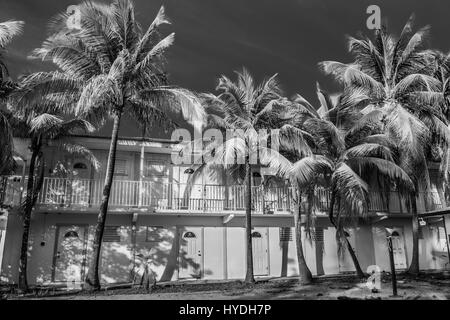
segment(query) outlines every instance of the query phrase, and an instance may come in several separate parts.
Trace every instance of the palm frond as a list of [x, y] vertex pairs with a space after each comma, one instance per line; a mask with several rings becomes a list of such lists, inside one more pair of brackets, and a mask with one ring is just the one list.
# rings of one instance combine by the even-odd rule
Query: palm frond
[[22, 21], [14, 21], [11, 20], [0, 23], [0, 48], [5, 48], [11, 41], [14, 37], [19, 35], [21, 34], [23, 30], [24, 22]]
[[153, 101], [156, 107], [162, 110], [167, 110], [176, 113], [180, 113], [187, 121], [193, 125], [195, 129], [201, 130], [206, 124], [206, 114], [201, 99], [195, 94], [193, 92], [186, 89], [174, 87], [166, 87], [162, 86], [154, 89], [144, 90], [141, 94]]

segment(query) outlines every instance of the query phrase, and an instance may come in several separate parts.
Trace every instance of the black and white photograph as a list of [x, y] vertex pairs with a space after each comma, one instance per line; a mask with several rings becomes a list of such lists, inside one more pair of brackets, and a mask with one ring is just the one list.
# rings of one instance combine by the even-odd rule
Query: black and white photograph
[[23, 303], [30, 300], [153, 300], [152, 309], [164, 305], [170, 319], [243, 318], [254, 316], [265, 320], [279, 315], [280, 301], [303, 300], [392, 300], [450, 300], [450, 20], [450, 1], [401, 0], [397, 1], [335, 0], [0, 0], [0, 299]]

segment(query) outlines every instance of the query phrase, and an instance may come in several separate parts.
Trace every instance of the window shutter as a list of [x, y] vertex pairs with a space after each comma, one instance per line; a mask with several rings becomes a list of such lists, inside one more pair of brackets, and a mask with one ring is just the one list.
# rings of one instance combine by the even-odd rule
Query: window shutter
[[104, 234], [103, 238], [103, 242], [107, 243], [114, 242], [119, 242], [121, 241], [120, 232], [119, 234], [120, 227], [116, 226], [105, 226]]
[[285, 242], [292, 241], [292, 233], [291, 228], [287, 227], [284, 227], [279, 229], [279, 234], [280, 240], [281, 242]]
[[324, 242], [324, 232], [323, 228], [315, 228], [315, 229], [311, 231], [311, 235], [312, 239], [316, 242]]
[[117, 159], [115, 165], [115, 174], [118, 175], [128, 175], [127, 165], [127, 161], [125, 160], [123, 160]]

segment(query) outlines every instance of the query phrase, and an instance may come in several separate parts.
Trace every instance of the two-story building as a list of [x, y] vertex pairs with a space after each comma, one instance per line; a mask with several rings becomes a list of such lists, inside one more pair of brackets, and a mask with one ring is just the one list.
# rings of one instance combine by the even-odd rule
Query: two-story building
[[[157, 139], [121, 138], [118, 143], [116, 168], [102, 248], [101, 279], [104, 284], [133, 281], [133, 271], [147, 260], [158, 281], [189, 279], [242, 279], [245, 275], [245, 218], [244, 186], [239, 185], [224, 172], [218, 170], [206, 172], [191, 185], [187, 184], [191, 171], [188, 166], [173, 165], [171, 156], [177, 149], [178, 142]], [[97, 171], [84, 158], [64, 153], [50, 144], [45, 147], [46, 175], [32, 217], [29, 252], [28, 277], [29, 284], [52, 284], [82, 281], [86, 271], [103, 187], [110, 139], [90, 136], [72, 136], [74, 140], [92, 150], [103, 166]], [[297, 274], [292, 195], [290, 187], [283, 181], [270, 185], [263, 183], [271, 173], [264, 168], [253, 173], [253, 248], [254, 272], [257, 277], [293, 276]], [[349, 238], [364, 270], [371, 265], [377, 265], [383, 270], [389, 270], [385, 227], [395, 228], [400, 236], [394, 240], [396, 266], [400, 270], [408, 267], [412, 250], [411, 215], [396, 193], [384, 196], [377, 194], [371, 195], [369, 218], [361, 222], [358, 228], [349, 230]], [[15, 139], [16, 151], [23, 160], [18, 162], [17, 176], [2, 178], [0, 201], [13, 207], [2, 217], [0, 251], [1, 281], [17, 283], [22, 227], [22, 223], [17, 207], [24, 195], [26, 165], [30, 157], [27, 140]], [[334, 230], [327, 217], [328, 192], [318, 189], [316, 195], [315, 228], [310, 236], [304, 233], [303, 249], [310, 268], [314, 275], [331, 274], [354, 271], [348, 252], [338, 250]], [[450, 219], [439, 213], [421, 217], [420, 263], [422, 269], [440, 269], [449, 268], [447, 228], [450, 228]], [[445, 207], [437, 191], [433, 195], [432, 210]], [[419, 200], [419, 210], [425, 215], [425, 205]]]

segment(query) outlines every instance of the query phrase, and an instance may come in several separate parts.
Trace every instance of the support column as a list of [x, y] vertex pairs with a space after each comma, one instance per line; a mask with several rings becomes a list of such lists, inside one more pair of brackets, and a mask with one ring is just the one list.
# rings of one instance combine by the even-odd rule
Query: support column
[[140, 160], [139, 179], [139, 189], [138, 206], [141, 207], [143, 206], [143, 198], [144, 188], [143, 183], [145, 176], [144, 168], [145, 162], [145, 144], [144, 139], [142, 142], [140, 156]]

